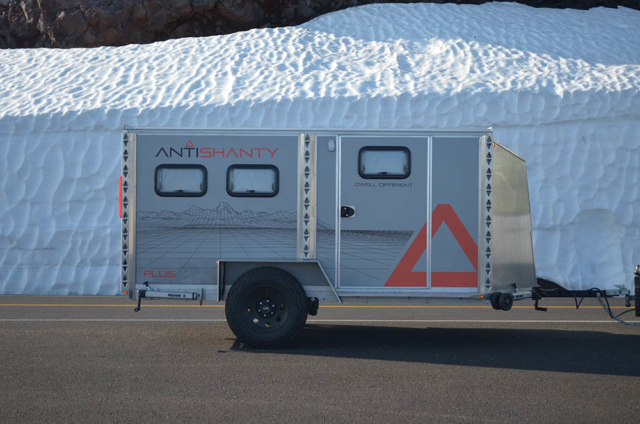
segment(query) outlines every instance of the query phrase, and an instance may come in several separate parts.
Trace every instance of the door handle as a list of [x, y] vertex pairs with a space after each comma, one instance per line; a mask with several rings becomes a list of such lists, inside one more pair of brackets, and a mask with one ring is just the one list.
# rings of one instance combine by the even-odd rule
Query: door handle
[[355, 207], [346, 206], [342, 206], [341, 209], [340, 214], [341, 218], [347, 218], [354, 217], [355, 215]]

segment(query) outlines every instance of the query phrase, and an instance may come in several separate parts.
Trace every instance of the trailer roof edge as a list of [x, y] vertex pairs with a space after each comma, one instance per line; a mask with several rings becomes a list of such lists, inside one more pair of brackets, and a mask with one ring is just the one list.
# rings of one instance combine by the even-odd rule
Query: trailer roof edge
[[503, 145], [504, 144], [499, 143], [494, 140], [493, 142], [503, 149], [507, 152], [524, 162], [526, 163], [526, 160], [521, 156], [511, 150]]
[[319, 135], [365, 135], [369, 134], [374, 135], [386, 134], [401, 135], [431, 135], [436, 136], [441, 135], [445, 136], [460, 135], [483, 135], [492, 134], [492, 128], [487, 128], [460, 130], [453, 129], [449, 130], [409, 129], [359, 129], [337, 128], [226, 128], [206, 128], [184, 127], [138, 127], [130, 126], [125, 124], [122, 131], [152, 133], [170, 133], [187, 132], [190, 134], [221, 134], [225, 133], [234, 134], [292, 134], [313, 133]]

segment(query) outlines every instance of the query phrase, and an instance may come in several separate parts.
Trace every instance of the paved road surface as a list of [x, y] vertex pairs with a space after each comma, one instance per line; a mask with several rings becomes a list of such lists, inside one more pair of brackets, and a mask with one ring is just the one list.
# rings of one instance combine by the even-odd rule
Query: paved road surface
[[[120, 297], [58, 297], [0, 296], [0, 423], [29, 422], [231, 422], [254, 423], [300, 422], [588, 422], [637, 423], [640, 419], [640, 328], [616, 324], [592, 300], [577, 312], [564, 300], [548, 300], [549, 312], [534, 312], [527, 301], [507, 313], [486, 307], [361, 305], [357, 307], [324, 306], [291, 348], [274, 351], [251, 350], [238, 344], [224, 321], [224, 308], [212, 303], [201, 307], [186, 303], [149, 302], [137, 315], [129, 301]], [[616, 313], [624, 310], [620, 301]]]

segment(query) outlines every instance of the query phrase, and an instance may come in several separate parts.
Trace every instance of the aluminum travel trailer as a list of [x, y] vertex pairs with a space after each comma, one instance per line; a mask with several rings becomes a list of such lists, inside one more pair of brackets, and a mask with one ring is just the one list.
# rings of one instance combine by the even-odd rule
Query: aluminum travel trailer
[[525, 160], [493, 140], [491, 131], [465, 132], [307, 130], [221, 130], [124, 128], [122, 143], [121, 209], [122, 227], [122, 291], [139, 304], [145, 298], [225, 301], [227, 321], [239, 340], [258, 347], [275, 347], [290, 341], [323, 301], [354, 302], [358, 301], [427, 302], [443, 301], [490, 302], [495, 309], [510, 310], [513, 301], [531, 297], [536, 283]]

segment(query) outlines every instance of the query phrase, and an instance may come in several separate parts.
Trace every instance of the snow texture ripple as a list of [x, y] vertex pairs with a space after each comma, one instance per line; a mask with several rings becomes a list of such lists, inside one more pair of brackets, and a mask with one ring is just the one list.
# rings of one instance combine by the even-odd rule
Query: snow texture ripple
[[640, 258], [640, 12], [626, 8], [579, 10], [536, 9], [513, 3], [491, 3], [478, 6], [445, 4], [368, 5], [329, 14], [297, 27], [255, 30], [224, 36], [174, 40], [149, 45], [69, 50], [30, 49], [0, 50], [0, 293], [116, 294], [119, 280], [119, 223], [117, 205], [121, 129], [123, 125], [166, 127], [455, 129], [493, 127], [496, 139], [528, 160], [537, 275], [574, 288], [630, 286], [632, 269]]

